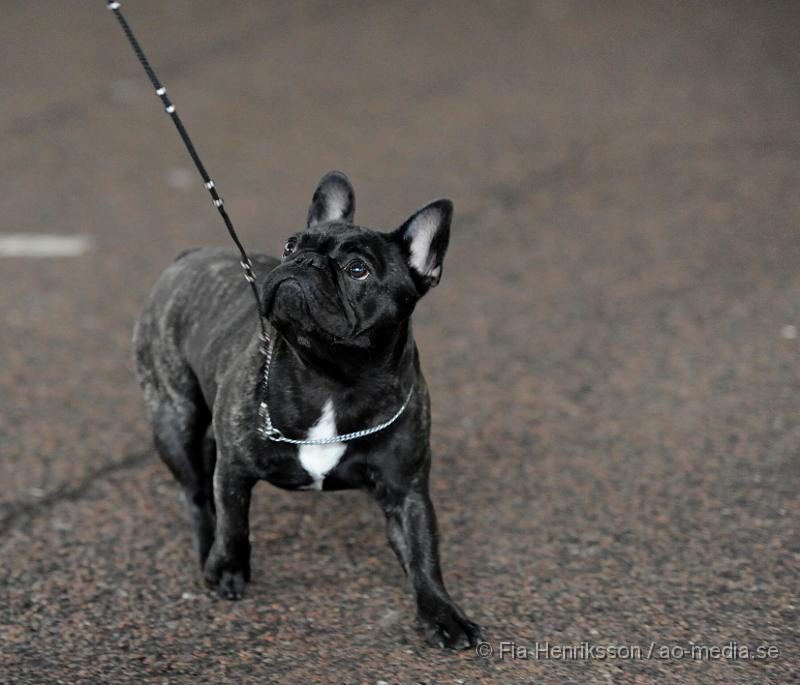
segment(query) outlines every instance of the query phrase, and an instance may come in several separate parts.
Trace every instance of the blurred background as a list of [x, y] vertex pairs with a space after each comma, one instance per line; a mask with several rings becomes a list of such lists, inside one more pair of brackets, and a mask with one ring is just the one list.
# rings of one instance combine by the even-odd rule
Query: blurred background
[[800, 264], [800, 4], [793, 2], [254, 2], [195, 0], [129, 0], [122, 7], [188, 127], [248, 248], [277, 254], [288, 234], [302, 227], [311, 193], [323, 172], [341, 168], [356, 185], [358, 222], [390, 230], [428, 201], [445, 196], [455, 201], [456, 215], [443, 281], [419, 306], [414, 325], [433, 400], [433, 496], [439, 512], [445, 578], [456, 600], [485, 627], [489, 643], [638, 645], [776, 645], [781, 657], [769, 660], [526, 661], [433, 652], [411, 626], [414, 611], [377, 508], [360, 493], [292, 494], [260, 483], [253, 503], [254, 578], [245, 601], [228, 604], [205, 591], [171, 478], [154, 453], [132, 369], [129, 333], [151, 283], [179, 250], [197, 245], [228, 245], [226, 233], [172, 126], [104, 2], [4, 2], [0, 24], [0, 188], [0, 436], [0, 682], [248, 681], [386, 683], [437, 682], [788, 682], [797, 677], [798, 502]]

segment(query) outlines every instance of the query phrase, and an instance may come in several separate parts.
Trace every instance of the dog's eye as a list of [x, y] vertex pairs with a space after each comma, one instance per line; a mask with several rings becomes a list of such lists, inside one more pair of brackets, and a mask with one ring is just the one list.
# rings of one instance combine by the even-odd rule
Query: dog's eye
[[352, 278], [356, 280], [365, 280], [369, 275], [369, 269], [366, 263], [360, 259], [355, 259], [349, 262], [345, 268], [346, 273]]
[[297, 244], [297, 237], [291, 237], [286, 241], [284, 248], [283, 256], [286, 257], [292, 254], [296, 250]]

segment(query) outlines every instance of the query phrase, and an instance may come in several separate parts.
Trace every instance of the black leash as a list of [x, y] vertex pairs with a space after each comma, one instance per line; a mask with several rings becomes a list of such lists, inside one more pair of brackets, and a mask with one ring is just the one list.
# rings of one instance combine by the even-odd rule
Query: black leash
[[272, 424], [267, 403], [269, 374], [273, 348], [256, 283], [251, 262], [224, 207], [223, 201], [216, 190], [215, 183], [208, 174], [174, 106], [166, 93], [166, 89], [161, 83], [150, 65], [128, 23], [120, 10], [120, 1], [106, 0], [108, 8], [113, 11], [131, 46], [147, 75], [154, 89], [172, 120], [203, 181], [211, 196], [214, 205], [218, 210], [232, 239], [239, 251], [245, 279], [249, 282], [256, 303], [263, 344], [263, 352], [266, 358], [261, 380], [259, 393], [262, 398], [259, 408], [259, 415], [264, 422], [263, 435], [269, 440], [300, 445], [318, 445], [344, 442], [374, 434], [392, 425], [406, 410], [414, 391], [413, 384], [401, 406], [393, 416], [384, 422], [370, 428], [345, 434], [316, 439], [296, 439], [287, 437]]
[[133, 32], [121, 11], [119, 1], [106, 0], [108, 9], [113, 11], [133, 50], [140, 62], [159, 98], [170, 116], [210, 195], [226, 226], [228, 233], [235, 244], [241, 256], [240, 262], [245, 278], [249, 284], [256, 302], [262, 337], [266, 343], [270, 340], [253, 269], [252, 264], [236, 232], [214, 183], [205, 168], [174, 106], [168, 96], [166, 90], [157, 77]]

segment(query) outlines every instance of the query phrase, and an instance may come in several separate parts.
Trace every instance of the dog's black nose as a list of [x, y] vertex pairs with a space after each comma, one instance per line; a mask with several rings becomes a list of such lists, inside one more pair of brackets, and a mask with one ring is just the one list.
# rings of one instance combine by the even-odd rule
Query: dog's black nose
[[304, 253], [297, 256], [294, 260], [295, 263], [300, 266], [310, 266], [321, 270], [325, 268], [326, 257], [322, 255], [314, 253]]

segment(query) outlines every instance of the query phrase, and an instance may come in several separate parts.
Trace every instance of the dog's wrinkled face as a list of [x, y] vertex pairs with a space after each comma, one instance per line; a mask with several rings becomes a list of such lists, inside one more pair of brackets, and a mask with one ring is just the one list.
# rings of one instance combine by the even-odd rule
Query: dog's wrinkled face
[[434, 202], [416, 213], [394, 232], [384, 233], [352, 224], [355, 206], [353, 188], [343, 173], [331, 172], [323, 178], [314, 194], [309, 211], [306, 230], [291, 235], [285, 245], [282, 263], [271, 272], [264, 286], [264, 300], [267, 317], [275, 328], [301, 351], [310, 352], [316, 357], [329, 358], [349, 352], [376, 352], [390, 344], [400, 326], [410, 315], [420, 297], [439, 282], [452, 216], [452, 204], [448, 199]]

